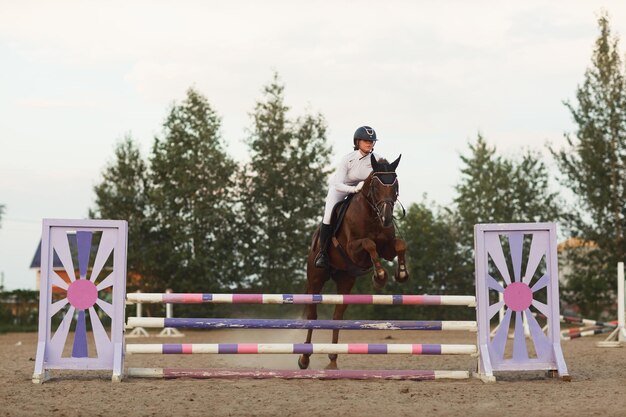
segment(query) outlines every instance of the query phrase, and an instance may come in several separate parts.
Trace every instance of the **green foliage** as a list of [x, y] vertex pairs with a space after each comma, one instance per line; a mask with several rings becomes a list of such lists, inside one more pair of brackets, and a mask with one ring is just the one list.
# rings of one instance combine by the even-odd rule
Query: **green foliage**
[[33, 331], [37, 330], [38, 318], [39, 292], [32, 290], [24, 290], [2, 291], [0, 288], [0, 333], [12, 332]]
[[568, 226], [572, 235], [594, 244], [593, 248], [588, 247], [568, 251], [567, 256], [573, 271], [568, 277], [568, 283], [565, 295], [569, 301], [577, 303], [586, 314], [599, 314], [612, 303], [614, 297], [616, 263], [624, 259], [626, 244], [624, 237], [626, 229], [626, 122], [626, 89], [624, 68], [620, 57], [618, 39], [611, 34], [608, 16], [604, 13], [598, 20], [600, 34], [596, 41], [590, 67], [586, 70], [583, 84], [577, 88], [575, 103], [565, 103], [578, 127], [574, 135], [566, 134], [567, 146], [563, 149], [551, 150], [563, 175], [563, 184], [572, 190], [576, 203], [569, 209]]
[[247, 281], [244, 285], [253, 286], [267, 292], [282, 292], [301, 291], [307, 251], [313, 230], [319, 218], [323, 205], [330, 151], [326, 138], [326, 123], [320, 114], [312, 115], [308, 114], [293, 121], [289, 120], [287, 113], [289, 109], [284, 103], [283, 95], [284, 87], [275, 75], [273, 81], [264, 88], [264, 96], [256, 105], [251, 132], [248, 142], [251, 159], [240, 176], [241, 200], [244, 221], [241, 227], [241, 236], [243, 257], [242, 265]]
[[436, 294], [465, 295], [474, 293], [473, 276], [473, 262], [468, 262], [458, 242], [458, 230], [450, 213], [424, 201], [412, 204], [407, 211], [407, 215], [400, 223], [400, 231], [406, 238], [408, 248], [407, 253], [408, 266], [411, 273], [410, 294]]
[[[414, 203], [409, 206], [405, 217], [398, 221], [398, 236], [406, 240], [407, 246], [407, 264], [410, 274], [409, 282], [398, 284], [390, 280], [383, 293], [390, 294], [398, 294], [469, 295], [474, 294], [473, 265], [471, 258], [469, 260], [458, 242], [458, 230], [454, 222], [454, 217], [447, 211], [431, 202], [424, 200], [419, 203]], [[362, 309], [361, 317], [396, 319], [470, 319], [475, 312], [465, 307], [455, 307], [440, 309], [427, 306], [404, 307], [376, 306], [370, 306]], [[357, 282], [358, 291], [371, 292], [371, 280], [369, 276]], [[387, 270], [393, 278], [395, 264]], [[351, 314], [358, 312], [359, 308], [350, 307]]]
[[155, 258], [159, 260], [160, 275], [159, 286], [171, 287], [176, 291], [214, 291], [237, 280], [234, 264], [235, 252], [232, 230], [235, 220], [233, 190], [237, 168], [235, 162], [227, 155], [220, 132], [220, 119], [204, 97], [191, 88], [182, 103], [173, 106], [164, 124], [163, 139], [155, 139], [150, 160], [150, 215], [154, 222]]
[[461, 242], [465, 248], [471, 249], [473, 245], [473, 228], [476, 223], [496, 223], [557, 221], [561, 216], [560, 203], [557, 193], [550, 191], [548, 170], [537, 154], [527, 150], [519, 160], [505, 158], [497, 154], [495, 147], [490, 147], [479, 133], [475, 143], [469, 143], [470, 156], [460, 156], [464, 166], [461, 170], [462, 178], [456, 187], [457, 195], [455, 201]]
[[[148, 216], [148, 200], [147, 167], [141, 156], [140, 151], [130, 135], [127, 135], [115, 148], [115, 159], [104, 170], [102, 174], [102, 181], [93, 188], [96, 196], [94, 208], [89, 211], [90, 218], [111, 219], [122, 219], [128, 221], [128, 243], [127, 270], [130, 278], [139, 273], [144, 277], [149, 275], [150, 259], [149, 255], [150, 243], [150, 224]], [[133, 290], [133, 280], [129, 278], [129, 290]]]

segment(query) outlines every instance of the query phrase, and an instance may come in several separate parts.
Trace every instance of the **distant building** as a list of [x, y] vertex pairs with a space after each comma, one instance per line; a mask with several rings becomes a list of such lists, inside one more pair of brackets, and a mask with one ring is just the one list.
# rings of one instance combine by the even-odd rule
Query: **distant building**
[[559, 264], [559, 280], [562, 285], [567, 284], [567, 277], [574, 272], [573, 267], [567, 258], [567, 250], [583, 248], [587, 250], [593, 249], [597, 247], [596, 243], [591, 241], [586, 241], [582, 239], [573, 237], [562, 242], [557, 245], [557, 249]]
[[[40, 290], [41, 268], [41, 252], [42, 242], [40, 240], [30, 265], [30, 269], [35, 271], [36, 289]], [[53, 250], [53, 272], [69, 285], [71, 281], [70, 277], [57, 254]], [[77, 279], [79, 275], [77, 257], [77, 243], [75, 233], [68, 233], [67, 236], [69, 245], [73, 260], [74, 275]], [[52, 290], [53, 294], [58, 294], [65, 293], [65, 290], [56, 286], [52, 286]], [[89, 259], [94, 260], [98, 248], [97, 244], [92, 246], [92, 253]], [[105, 266], [100, 275], [108, 275], [112, 269], [110, 266]], [[92, 270], [92, 261], [90, 261], [86, 276], [89, 278]]]
[[[42, 242], [40, 240], [37, 248], [30, 265], [30, 269], [35, 271], [36, 289], [40, 291], [41, 267], [41, 250]], [[69, 284], [71, 281], [59, 257], [54, 252], [53, 267], [53, 271], [62, 279]], [[68, 241], [75, 246], [76, 244], [76, 238], [75, 234], [70, 234], [68, 237]], [[53, 293], [59, 293], [65, 291], [53, 285]]]

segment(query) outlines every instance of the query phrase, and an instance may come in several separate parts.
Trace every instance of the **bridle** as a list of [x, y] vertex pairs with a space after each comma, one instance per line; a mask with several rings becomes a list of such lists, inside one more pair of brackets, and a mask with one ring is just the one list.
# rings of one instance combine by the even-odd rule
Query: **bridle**
[[[392, 171], [390, 172], [372, 172], [368, 193], [367, 192], [366, 200], [372, 209], [380, 223], [384, 226], [384, 217], [385, 209], [390, 205], [392, 214], [396, 201], [398, 201], [399, 192], [397, 185], [398, 183], [397, 174]], [[374, 181], [378, 181], [379, 185], [385, 187], [395, 187], [395, 192], [392, 197], [384, 198], [377, 201], [374, 200], [373, 190], [374, 188], [372, 182]], [[389, 183], [385, 182], [380, 178], [383, 176], [390, 176], [393, 175], [393, 182]], [[400, 202], [403, 212], [403, 218], [406, 213], [402, 204]]]

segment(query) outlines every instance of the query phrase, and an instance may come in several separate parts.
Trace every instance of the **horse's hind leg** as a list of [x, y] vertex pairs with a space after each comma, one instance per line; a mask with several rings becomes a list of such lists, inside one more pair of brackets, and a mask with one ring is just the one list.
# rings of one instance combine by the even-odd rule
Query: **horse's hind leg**
[[[337, 278], [337, 294], [349, 294], [355, 282], [356, 277], [345, 274]], [[334, 309], [333, 320], [342, 320], [348, 305], [344, 304], [337, 304]], [[330, 354], [328, 355], [330, 362], [325, 369], [337, 369], [337, 362], [338, 354]], [[332, 344], [338, 344], [339, 330], [334, 329], [332, 337]]]
[[398, 259], [398, 266], [394, 276], [396, 282], [401, 283], [406, 282], [409, 278], [409, 273], [406, 264], [405, 254], [406, 250], [406, 244], [404, 240], [399, 239], [395, 239], [394, 242], [395, 251], [396, 251]]

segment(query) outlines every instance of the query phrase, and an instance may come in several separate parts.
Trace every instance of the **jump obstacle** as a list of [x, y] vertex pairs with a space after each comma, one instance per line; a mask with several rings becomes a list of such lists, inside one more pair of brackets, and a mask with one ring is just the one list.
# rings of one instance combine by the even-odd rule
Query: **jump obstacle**
[[[475, 375], [486, 381], [495, 381], [494, 371], [545, 370], [570, 380], [561, 350], [559, 336], [558, 273], [556, 259], [556, 225], [548, 223], [475, 225], [476, 271], [476, 296], [388, 295], [234, 294], [130, 294], [126, 296], [126, 260], [127, 225], [125, 221], [99, 220], [43, 220], [39, 335], [33, 382], [40, 383], [48, 379], [51, 369], [96, 370], [112, 370], [112, 381], [121, 381], [125, 374], [130, 377], [174, 378], [180, 377], [211, 378], [368, 379], [421, 380], [447, 378], [469, 378], [470, 371], [390, 370], [269, 370], [137, 368], [124, 369], [125, 353], [191, 354], [195, 353], [218, 354], [328, 353], [339, 354], [472, 355], [478, 358]], [[477, 322], [344, 320], [290, 320], [201, 318], [197, 319], [129, 317], [128, 326], [168, 328], [227, 328], [381, 330], [477, 330], [477, 345], [348, 343], [344, 344], [264, 343], [162, 344], [124, 344], [124, 307], [126, 303], [230, 303], [267, 304], [357, 304], [414, 305], [459, 305], [477, 308]], [[52, 260], [55, 255], [60, 259], [69, 278], [69, 284], [52, 269]], [[490, 334], [490, 322], [502, 307], [506, 308], [502, 322], [495, 334]], [[546, 335], [532, 314], [531, 306], [545, 316], [549, 327]], [[529, 352], [523, 329], [522, 316], [528, 323], [532, 348]], [[65, 290], [65, 297], [53, 301], [52, 286]], [[515, 316], [512, 346], [507, 347], [509, 326]], [[99, 314], [110, 317], [111, 323], [107, 332]], [[76, 233], [76, 248], [71, 248], [67, 236]], [[93, 329], [89, 337], [86, 327], [87, 312]], [[88, 337], [95, 343], [95, 351], [88, 350]], [[492, 303], [498, 293], [504, 294], [499, 301]], [[112, 302], [104, 301], [105, 295], [111, 296]], [[70, 327], [74, 330], [73, 342], [70, 337]], [[529, 256], [522, 260], [525, 247]], [[534, 298], [541, 293], [543, 302]], [[493, 275], [505, 283], [500, 284]]]
[[[571, 340], [577, 338], [598, 335], [598, 334], [611, 333], [604, 341], [597, 342], [595, 346], [602, 347], [620, 347], [626, 344], [626, 332], [624, 316], [625, 312], [624, 273], [624, 262], [618, 262], [617, 267], [617, 301], [618, 319], [610, 321], [601, 321], [575, 316], [567, 316], [559, 315], [560, 323], [576, 324], [583, 325], [580, 327], [572, 328], [561, 331], [561, 340]], [[543, 317], [536, 313], [535, 316]]]
[[[129, 338], [150, 337], [150, 334], [142, 326], [131, 326], [127, 325], [126, 328], [132, 330], [124, 337]], [[162, 327], [161, 331], [156, 337], [184, 337], [184, 334], [179, 331], [178, 329], [170, 327]], [[142, 302], [138, 302], [134, 303], [127, 300], [125, 305], [136, 305], [136, 318], [142, 318]], [[166, 318], [173, 318], [173, 307], [171, 303], [165, 304]], [[166, 294], [173, 293], [170, 289], [166, 290]], [[139, 290], [135, 293], [142, 293]]]
[[617, 303], [618, 315], [617, 326], [605, 340], [597, 343], [597, 347], [620, 347], [626, 344], [626, 337], [625, 304], [625, 291], [624, 262], [618, 262], [617, 287]]

